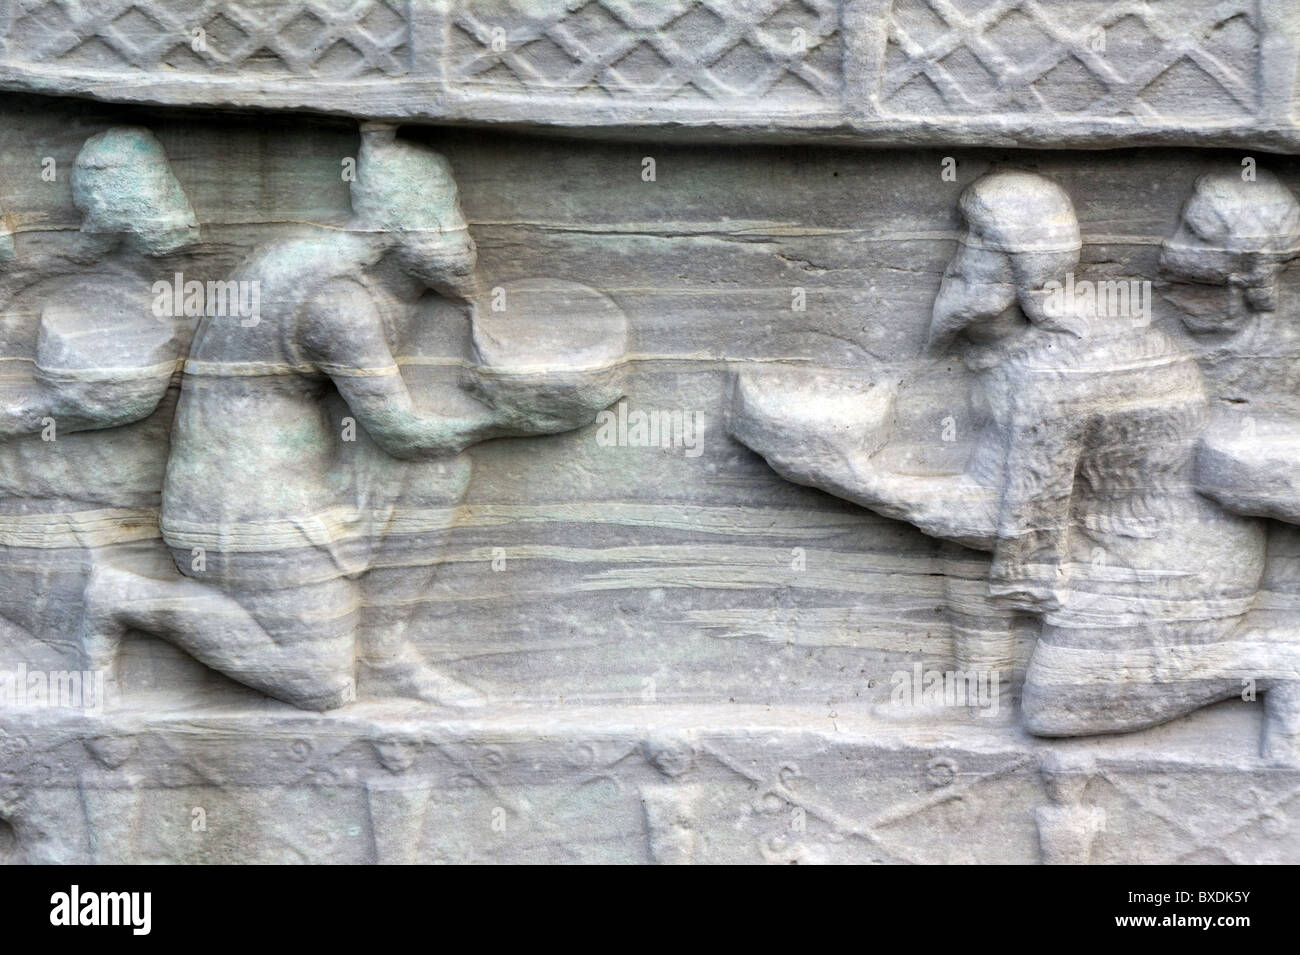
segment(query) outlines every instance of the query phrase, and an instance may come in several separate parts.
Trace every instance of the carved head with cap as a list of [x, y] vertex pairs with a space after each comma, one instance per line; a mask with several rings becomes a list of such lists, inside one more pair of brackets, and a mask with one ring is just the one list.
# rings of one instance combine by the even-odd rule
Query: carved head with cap
[[471, 282], [476, 264], [476, 250], [460, 207], [457, 189], [451, 166], [444, 156], [419, 144], [397, 139], [392, 124], [366, 123], [362, 125], [357, 177], [350, 187], [355, 229], [384, 234], [389, 240], [404, 272], [432, 288], [465, 285]]
[[1047, 309], [1047, 284], [1061, 280], [1079, 262], [1081, 238], [1073, 205], [1062, 187], [1047, 177], [1029, 171], [1007, 170], [987, 174], [966, 188], [959, 201], [959, 210], [965, 227], [956, 252], [947, 266], [934, 306], [929, 334], [929, 349], [937, 351], [947, 348], [960, 333], [977, 342], [990, 342], [1015, 333], [1029, 323], [1054, 328], [1066, 320]]
[[1290, 190], [1268, 171], [1257, 170], [1252, 181], [1235, 171], [1207, 173], [1197, 179], [1193, 192], [1183, 208], [1176, 234], [1163, 243], [1160, 261], [1161, 272], [1169, 281], [1162, 283], [1161, 293], [1182, 311], [1185, 324], [1194, 332], [1234, 332], [1258, 313], [1277, 310], [1279, 277], [1288, 263], [1300, 256], [1300, 205]]
[[149, 130], [141, 127], [114, 127], [87, 139], [74, 161], [71, 180], [74, 203], [83, 214], [82, 232], [94, 235], [124, 235], [146, 255], [159, 256], [190, 246], [199, 240], [199, 227], [196, 214], [172, 170], [162, 144]]

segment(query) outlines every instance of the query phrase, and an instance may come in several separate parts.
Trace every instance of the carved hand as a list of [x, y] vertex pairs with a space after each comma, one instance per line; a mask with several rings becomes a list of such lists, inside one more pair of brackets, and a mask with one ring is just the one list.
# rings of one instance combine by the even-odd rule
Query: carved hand
[[729, 428], [734, 437], [763, 456], [776, 470], [793, 480], [819, 487], [851, 484], [869, 460], [888, 440], [893, 412], [893, 389], [884, 385], [874, 385], [831, 373], [784, 367], [776, 372], [740, 372], [735, 378]]

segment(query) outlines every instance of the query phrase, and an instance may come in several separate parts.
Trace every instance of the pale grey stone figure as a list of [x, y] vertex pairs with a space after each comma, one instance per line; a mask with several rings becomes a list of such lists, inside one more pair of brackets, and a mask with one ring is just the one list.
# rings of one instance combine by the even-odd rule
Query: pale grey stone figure
[[[877, 388], [868, 413], [808, 423], [828, 409], [785, 381], [740, 377], [731, 431], [788, 479], [821, 488], [958, 544], [992, 552], [986, 592], [992, 605], [1040, 615], [1042, 624], [1024, 681], [1022, 708], [1025, 726], [1037, 735], [1066, 736], [1133, 730], [1166, 721], [1213, 702], [1240, 695], [1247, 684], [1271, 691], [1263, 748], [1272, 759], [1294, 761], [1294, 686], [1300, 670], [1293, 639], [1268, 639], [1240, 628], [1255, 600], [1264, 566], [1264, 530], [1257, 522], [1226, 512], [1196, 491], [1193, 453], [1209, 412], [1204, 383], [1192, 356], [1142, 317], [1059, 307], [1052, 299], [1077, 264], [1081, 239], [1071, 202], [1060, 186], [1037, 174], [999, 171], [980, 179], [962, 192], [961, 211], [966, 228], [935, 300], [929, 347], [943, 349], [958, 338], [989, 415], [964, 474], [928, 478], [881, 468], [874, 456], [888, 435], [888, 389]], [[958, 631], [958, 656], [964, 667], [972, 656]]]
[[[0, 799], [0, 861], [74, 862], [1291, 862], [1300, 861], [1292, 683], [1300, 571], [1295, 230], [1300, 122], [1300, 36], [1295, 0], [11, 0], [0, 7]], [[1161, 281], [1154, 332], [1048, 312], [1046, 285], [1068, 272]], [[999, 710], [887, 704], [890, 672], [919, 665], [1011, 673]], [[577, 423], [625, 390], [630, 411], [691, 413], [710, 424], [693, 458], [667, 447], [613, 446]], [[181, 272], [187, 280], [263, 282], [257, 315], [154, 314], [152, 286]], [[118, 667], [121, 708], [14, 700], [16, 681], [79, 678], [75, 666]], [[448, 172], [417, 140], [446, 156], [477, 251], [478, 301], [455, 236], [411, 236], [417, 207], [443, 222]], [[525, 434], [421, 459], [411, 430], [433, 414]], [[1005, 165], [1028, 166], [1021, 220], [971, 199], [965, 226], [954, 216], [960, 191]], [[866, 508], [785, 481], [719, 428], [741, 369], [739, 433], [792, 473]], [[339, 163], [358, 159], [357, 123], [404, 187], [381, 199], [363, 161], [352, 195]], [[932, 308], [955, 238], [974, 222], [989, 228], [954, 258], [941, 309]], [[315, 712], [340, 698], [355, 662], [359, 705]], [[478, 690], [492, 703], [455, 712], [428, 703], [472, 700]], [[181, 370], [200, 323], [202, 359]], [[1264, 759], [1248, 744], [1265, 723]]]
[[1090, 863], [1094, 843], [1101, 832], [1105, 830], [1106, 812], [1102, 809], [1084, 804], [1083, 797], [1088, 784], [1096, 775], [1096, 767], [1088, 757], [1050, 753], [1041, 761], [1040, 770], [1051, 802], [1036, 809], [1036, 818], [1043, 864], [1083, 864]]
[[167, 458], [167, 435], [175, 403], [179, 368], [193, 330], [191, 321], [153, 313], [150, 290], [155, 274], [171, 274], [180, 255], [199, 242], [198, 222], [158, 140], [147, 129], [119, 127], [92, 136], [78, 152], [71, 172], [72, 198], [84, 218], [72, 247], [52, 259], [40, 247], [41, 236], [19, 235], [17, 255], [41, 256], [48, 275], [19, 290], [0, 309], [5, 363], [0, 396], [0, 504], [3, 616], [37, 640], [55, 642], [68, 650], [63, 665], [75, 663], [77, 618], [88, 570], [106, 562], [132, 564], [157, 551], [159, 491]]
[[[384, 453], [397, 458], [441, 462], [427, 476], [445, 485], [445, 500], [456, 504], [469, 481], [466, 447], [498, 436], [562, 432], [585, 424], [620, 394], [612, 378], [574, 396], [557, 357], [550, 379], [532, 380], [496, 401], [490, 373], [474, 380], [487, 402], [462, 412], [438, 406], [453, 397], [412, 395], [391, 350], [393, 328], [428, 289], [473, 306], [479, 294], [475, 247], [462, 214], [451, 169], [440, 154], [396, 140], [391, 126], [364, 129], [353, 196], [354, 221], [341, 231], [314, 229], [275, 240], [252, 254], [233, 279], [260, 288], [260, 315], [202, 317], [187, 360], [162, 490], [161, 528], [176, 565], [150, 574], [123, 567], [98, 566], [87, 587], [82, 632], [89, 668], [111, 668], [119, 640], [129, 628], [161, 636], [227, 676], [308, 710], [334, 708], [356, 699], [359, 685], [370, 696], [409, 696], [451, 706], [479, 702], [478, 693], [430, 668], [392, 629], [370, 634], [360, 628], [360, 584], [390, 520], [379, 489], [357, 480], [356, 463], [342, 452], [360, 430]], [[623, 333], [619, 316], [598, 332], [616, 339]]]
[[1182, 212], [1178, 233], [1164, 244], [1161, 259], [1165, 296], [1177, 306], [1198, 347], [1211, 399], [1211, 414], [1195, 455], [1197, 489], [1232, 512], [1264, 519], [1267, 537], [1258, 595], [1243, 628], [1250, 642], [1270, 649], [1277, 663], [1263, 662], [1255, 679], [1264, 696], [1269, 726], [1268, 754], [1281, 761], [1300, 757], [1300, 685], [1294, 661], [1300, 659], [1300, 636], [1296, 600], [1300, 590], [1300, 451], [1300, 315], [1291, 302], [1284, 308], [1279, 287], [1283, 271], [1300, 255], [1300, 203], [1272, 173], [1261, 169], [1249, 182], [1236, 172], [1202, 174]]

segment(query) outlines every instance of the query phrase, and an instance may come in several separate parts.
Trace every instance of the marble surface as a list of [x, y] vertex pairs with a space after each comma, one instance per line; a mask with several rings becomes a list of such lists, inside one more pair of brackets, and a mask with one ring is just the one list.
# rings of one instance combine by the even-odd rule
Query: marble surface
[[275, 0], [17, 0], [0, 6], [0, 465], [0, 859], [9, 862], [1293, 863], [1300, 860], [1300, 224], [1297, 99], [1300, 17], [1283, 2], [739, 0]]

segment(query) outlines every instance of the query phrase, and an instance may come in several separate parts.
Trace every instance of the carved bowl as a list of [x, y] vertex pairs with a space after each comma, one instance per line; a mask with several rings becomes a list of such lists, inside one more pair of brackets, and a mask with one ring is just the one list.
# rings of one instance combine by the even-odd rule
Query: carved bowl
[[61, 306], [47, 307], [42, 313], [37, 337], [35, 377], [59, 395], [63, 404], [73, 412], [108, 422], [127, 422], [148, 414], [158, 402], [178, 368], [179, 345], [171, 322], [141, 313], [139, 301], [104, 293], [91, 310]]
[[605, 295], [580, 284], [547, 279], [531, 279], [514, 282], [494, 290], [492, 304], [501, 308], [481, 307], [474, 318], [473, 339], [474, 363], [462, 379], [468, 390], [501, 413], [505, 421], [524, 431], [549, 431], [586, 424], [601, 410], [623, 395], [629, 330], [622, 310]]
[[778, 454], [785, 445], [805, 456], [870, 457], [887, 442], [893, 417], [894, 389], [891, 382], [871, 382], [856, 371], [781, 366], [760, 371], [748, 371], [738, 374], [732, 404], [731, 431], [740, 440], [763, 455]]

